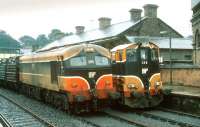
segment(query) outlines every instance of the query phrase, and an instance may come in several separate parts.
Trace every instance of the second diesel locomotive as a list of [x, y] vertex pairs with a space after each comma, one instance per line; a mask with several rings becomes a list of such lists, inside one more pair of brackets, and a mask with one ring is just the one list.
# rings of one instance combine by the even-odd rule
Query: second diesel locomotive
[[[97, 110], [108, 104], [112, 100], [118, 99], [119, 95], [116, 91], [115, 87], [112, 80], [111, 57], [110, 52], [106, 49], [100, 46], [92, 44], [78, 44], [76, 45], [71, 45], [48, 50], [39, 52], [34, 54], [22, 56], [18, 58], [19, 60], [16, 65], [17, 70], [19, 70], [19, 83], [17, 83], [17, 86], [20, 91], [33, 97], [43, 100], [48, 103], [51, 103], [68, 111], [77, 113], [85, 111]], [[11, 74], [5, 71], [1, 73], [6, 76], [3, 77], [10, 77], [5, 74]], [[8, 66], [4, 68], [6, 68], [10, 65], [5, 63], [3, 65]], [[15, 76], [17, 77], [18, 73], [17, 72]], [[6, 79], [2, 79], [6, 81]]]
[[120, 46], [115, 47], [110, 51], [112, 51], [113, 61], [113, 77], [114, 81], [113, 81], [121, 95], [120, 104], [128, 106], [134, 108], [141, 108], [152, 107], [158, 105], [163, 99], [162, 88], [162, 84], [159, 65], [159, 47], [153, 43], [149, 42], [150, 43], [135, 43], [119, 45]]

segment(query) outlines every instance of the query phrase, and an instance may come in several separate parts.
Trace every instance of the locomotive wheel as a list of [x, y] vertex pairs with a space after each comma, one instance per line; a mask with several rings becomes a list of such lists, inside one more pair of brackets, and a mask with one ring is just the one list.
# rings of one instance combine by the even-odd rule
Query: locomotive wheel
[[64, 95], [63, 93], [62, 98], [62, 109], [68, 113], [70, 115], [74, 113], [72, 104], [69, 103], [67, 95]]

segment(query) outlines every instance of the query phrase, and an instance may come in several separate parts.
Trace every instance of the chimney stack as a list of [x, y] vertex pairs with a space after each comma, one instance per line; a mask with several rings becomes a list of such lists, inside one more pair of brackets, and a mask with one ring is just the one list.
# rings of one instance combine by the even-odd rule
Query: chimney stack
[[75, 27], [76, 31], [76, 34], [80, 34], [84, 32], [85, 27], [83, 26], [77, 26]]
[[98, 19], [99, 21], [99, 28], [102, 29], [109, 27], [111, 24], [111, 18], [106, 17], [102, 17]]
[[157, 10], [158, 6], [154, 4], [147, 4], [143, 6], [144, 10], [144, 16], [146, 17], [157, 18]]
[[141, 19], [141, 15], [142, 11], [141, 9], [132, 9], [128, 12], [130, 12], [130, 16], [132, 22], [133, 20], [135, 22]]

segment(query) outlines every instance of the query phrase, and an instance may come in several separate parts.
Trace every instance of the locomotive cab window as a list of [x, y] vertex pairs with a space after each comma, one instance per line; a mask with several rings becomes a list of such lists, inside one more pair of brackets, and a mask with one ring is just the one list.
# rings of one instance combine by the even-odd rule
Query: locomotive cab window
[[127, 57], [127, 61], [130, 62], [136, 62], [137, 60], [136, 50], [134, 49], [127, 49], [126, 53]]
[[100, 66], [109, 65], [109, 61], [108, 58], [107, 58], [103, 56], [95, 56], [95, 61], [96, 65], [102, 65]]
[[70, 65], [73, 66], [83, 66], [87, 65], [86, 57], [84, 56], [77, 56], [79, 57], [74, 57], [70, 59]]
[[148, 54], [146, 49], [141, 49], [140, 54], [141, 52], [141, 60], [147, 60], [148, 58]]

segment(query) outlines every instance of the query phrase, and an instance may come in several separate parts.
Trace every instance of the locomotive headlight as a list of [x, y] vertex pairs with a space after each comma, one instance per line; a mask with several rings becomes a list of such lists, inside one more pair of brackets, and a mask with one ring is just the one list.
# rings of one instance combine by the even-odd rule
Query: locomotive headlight
[[156, 88], [160, 86], [161, 86], [161, 82], [155, 82], [155, 86]]
[[137, 87], [133, 84], [128, 84], [128, 86], [126, 86], [130, 89], [133, 89]]
[[86, 53], [87, 52], [95, 52], [94, 48], [90, 47], [88, 47], [84, 49]]

